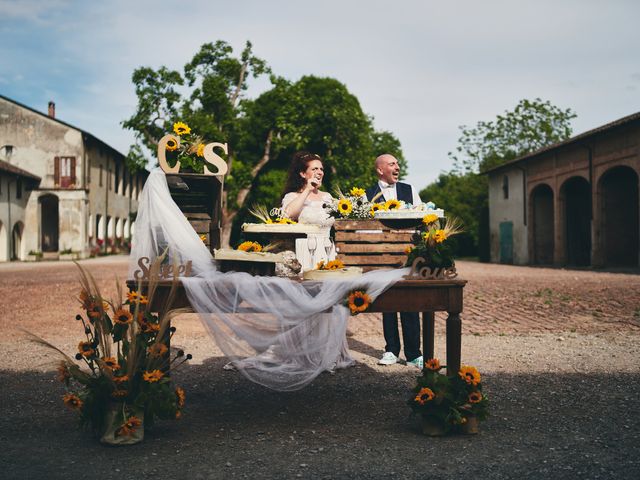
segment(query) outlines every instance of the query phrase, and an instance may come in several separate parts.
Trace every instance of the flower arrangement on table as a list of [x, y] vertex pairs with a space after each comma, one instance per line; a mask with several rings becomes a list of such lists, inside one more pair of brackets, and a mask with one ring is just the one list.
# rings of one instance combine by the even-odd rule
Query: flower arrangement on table
[[368, 220], [373, 219], [376, 211], [385, 211], [401, 209], [408, 206], [403, 202], [395, 199], [379, 202], [375, 202], [376, 199], [381, 197], [381, 193], [371, 201], [367, 199], [365, 190], [358, 187], [352, 187], [346, 195], [338, 188], [335, 193], [336, 197], [331, 203], [323, 205], [329, 215], [337, 219], [348, 220]]
[[344, 263], [338, 259], [325, 262], [324, 260], [320, 261], [316, 266], [316, 270], [327, 271], [331, 271], [338, 270], [346, 268], [345, 267]]
[[430, 359], [425, 363], [422, 375], [417, 378], [417, 382], [408, 403], [412, 410], [422, 416], [423, 432], [428, 435], [443, 435], [453, 430], [458, 430], [464, 433], [477, 433], [477, 422], [485, 420], [488, 415], [488, 400], [482, 392], [481, 377], [476, 368], [471, 366], [462, 366], [456, 375], [448, 376], [440, 371], [447, 367], [440, 364], [439, 359]]
[[449, 239], [455, 235], [462, 232], [461, 226], [457, 220], [448, 218], [444, 220], [440, 218], [435, 213], [431, 213], [424, 216], [420, 225], [412, 237], [412, 242], [413, 246], [408, 247], [406, 251], [408, 256], [406, 266], [411, 266], [417, 258], [422, 257], [426, 266], [434, 268], [447, 268], [454, 267], [453, 247]]
[[[79, 413], [81, 426], [90, 428], [101, 437], [101, 442], [109, 444], [136, 444], [143, 439], [144, 425], [151, 426], [156, 418], [165, 419], [180, 418], [185, 402], [185, 391], [180, 388], [174, 388], [167, 374], [169, 367], [173, 369], [192, 358], [179, 349], [172, 358], [164, 339], [174, 336], [175, 327], [169, 328], [168, 316], [159, 317], [148, 310], [149, 298], [136, 292], [129, 292], [125, 301], [106, 301], [101, 295], [91, 275], [80, 267], [82, 288], [79, 298], [85, 315], [76, 314], [76, 319], [82, 326], [84, 338], [79, 342], [75, 360], [45, 340], [32, 335], [32, 340], [55, 350], [64, 357], [58, 364], [58, 379], [65, 384], [67, 391], [63, 398], [64, 405]], [[157, 272], [160, 263], [156, 260], [152, 270]]]
[[202, 137], [192, 132], [192, 129], [185, 123], [180, 121], [173, 124], [173, 132], [181, 138], [179, 144], [173, 139], [168, 140], [165, 147], [167, 158], [172, 164], [180, 160], [182, 170], [203, 174], [205, 165], [204, 158], [205, 142]]

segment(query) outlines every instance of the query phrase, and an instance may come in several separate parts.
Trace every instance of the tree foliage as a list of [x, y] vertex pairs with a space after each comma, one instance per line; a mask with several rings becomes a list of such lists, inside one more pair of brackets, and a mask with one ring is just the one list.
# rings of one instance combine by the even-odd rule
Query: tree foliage
[[455, 165], [451, 172], [440, 175], [437, 181], [429, 185], [421, 191], [421, 197], [426, 201], [432, 201], [446, 210], [448, 214], [459, 218], [464, 225], [465, 233], [458, 238], [458, 254], [487, 256], [478, 251], [478, 247], [483, 241], [483, 233], [487, 227], [486, 223], [488, 204], [488, 178], [478, 173], [549, 145], [569, 138], [572, 132], [570, 121], [577, 116], [571, 109], [562, 109], [536, 97], [533, 101], [524, 99], [519, 102], [513, 110], [497, 116], [494, 121], [479, 121], [475, 127], [460, 126], [462, 133], [454, 153], [449, 154]]
[[[238, 57], [234, 56], [233, 49], [223, 41], [204, 44], [180, 72], [161, 67], [155, 70], [146, 66], [136, 69], [132, 78], [138, 100], [136, 112], [122, 124], [135, 133], [136, 143], [130, 148], [129, 159], [130, 164], [143, 164], [146, 155], [154, 156], [158, 140], [170, 131], [175, 121], [183, 121], [207, 141], [227, 142], [229, 146], [228, 166], [223, 203], [223, 245], [228, 243], [232, 222], [243, 222], [245, 209], [256, 201], [268, 207], [278, 206], [286, 172], [292, 153], [302, 148], [320, 154], [325, 162], [326, 179], [325, 186], [329, 189], [354, 185], [369, 186], [376, 178], [373, 166], [375, 157], [382, 153], [394, 153], [406, 168], [399, 141], [389, 132], [374, 131], [372, 119], [364, 113], [357, 98], [338, 80], [307, 75], [295, 82], [273, 75], [265, 61], [256, 57], [249, 41]], [[269, 75], [272, 87], [254, 99], [244, 97], [248, 87], [247, 78]]]
[[572, 130], [570, 122], [577, 115], [570, 109], [562, 109], [536, 97], [533, 101], [522, 99], [513, 110], [497, 116], [494, 121], [479, 121], [475, 127], [460, 126], [461, 134], [455, 154], [450, 152], [449, 156], [454, 162], [454, 170], [459, 173], [484, 171], [508, 161], [570, 137]]

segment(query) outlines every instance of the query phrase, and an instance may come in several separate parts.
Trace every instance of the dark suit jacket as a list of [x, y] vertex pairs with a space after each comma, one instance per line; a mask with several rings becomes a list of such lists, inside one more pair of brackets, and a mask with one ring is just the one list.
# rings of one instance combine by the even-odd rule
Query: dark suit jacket
[[[397, 182], [396, 187], [397, 199], [406, 203], [413, 204], [413, 198], [412, 189], [410, 185], [402, 182]], [[366, 195], [368, 200], [371, 201], [371, 199], [381, 191], [378, 181], [375, 185], [366, 190]]]

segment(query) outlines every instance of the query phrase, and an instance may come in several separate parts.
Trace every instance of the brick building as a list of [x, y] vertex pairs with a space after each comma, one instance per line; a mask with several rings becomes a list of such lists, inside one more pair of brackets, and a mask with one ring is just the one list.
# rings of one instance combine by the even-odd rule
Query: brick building
[[45, 257], [57, 258], [60, 252], [73, 251], [82, 259], [97, 245], [108, 246], [126, 242], [132, 235], [138, 196], [149, 172], [132, 173], [127, 169], [124, 155], [87, 132], [61, 121], [55, 117], [55, 105], [50, 101], [47, 115], [0, 95], [0, 261], [26, 258], [29, 252], [42, 253]]
[[553, 145], [523, 156], [485, 172], [489, 178], [490, 244], [492, 261], [501, 263], [609, 267], [640, 267], [640, 210], [639, 189], [640, 167], [640, 112], [638, 112]]

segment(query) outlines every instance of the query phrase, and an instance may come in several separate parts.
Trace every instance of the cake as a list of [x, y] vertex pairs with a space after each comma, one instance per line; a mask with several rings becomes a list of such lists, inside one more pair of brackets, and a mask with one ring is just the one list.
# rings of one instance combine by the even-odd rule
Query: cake
[[317, 281], [345, 279], [360, 276], [364, 270], [359, 267], [347, 267], [342, 269], [330, 270], [320, 270], [316, 269], [303, 272], [303, 278], [306, 280], [313, 280]]
[[387, 219], [396, 219], [400, 220], [409, 219], [422, 219], [425, 215], [434, 214], [439, 218], [444, 218], [444, 209], [436, 209], [434, 203], [430, 202], [429, 203], [416, 205], [406, 205], [400, 208], [391, 210], [379, 210], [374, 213], [374, 218], [382, 220]]
[[301, 223], [289, 224], [273, 223], [269, 224], [265, 223], [246, 223], [242, 225], [242, 231], [246, 233], [275, 234], [273, 233], [282, 234], [322, 234], [326, 229], [321, 226], [312, 224], [299, 224]]

